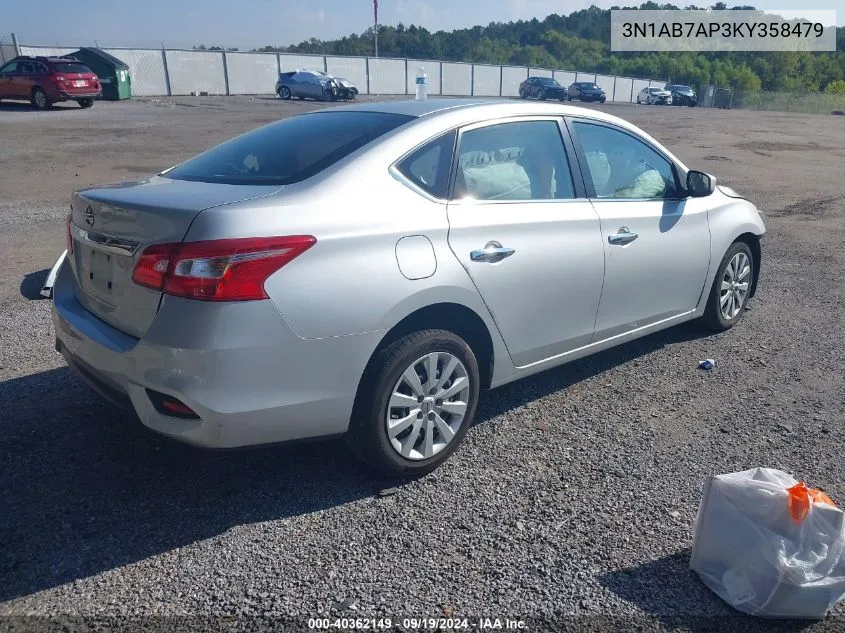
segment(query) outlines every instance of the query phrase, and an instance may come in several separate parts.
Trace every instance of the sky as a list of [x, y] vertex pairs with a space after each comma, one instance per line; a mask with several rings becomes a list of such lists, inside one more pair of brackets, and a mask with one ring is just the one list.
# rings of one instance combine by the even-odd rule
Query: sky
[[[373, 0], [37, 0], [38, 11], [30, 3], [0, 0], [0, 4], [7, 4], [0, 13], [0, 37], [15, 32], [20, 43], [34, 45], [77, 46], [97, 44], [102, 47], [120, 46], [189, 48], [196, 45], [236, 47], [245, 50], [267, 45], [290, 45], [314, 37], [325, 40], [366, 30], [373, 22]], [[379, 22], [386, 25], [415, 24], [437, 31], [518, 20], [542, 19], [552, 13], [570, 13], [594, 4], [603, 8], [639, 4], [640, 0], [625, 2], [617, 0], [379, 0]], [[736, 1], [736, 4], [750, 4], [760, 9], [838, 9], [837, 25], [845, 25], [845, 9], [840, 6], [841, 0], [807, 0], [787, 2], [783, 0]], [[676, 2], [680, 7], [690, 2]]]

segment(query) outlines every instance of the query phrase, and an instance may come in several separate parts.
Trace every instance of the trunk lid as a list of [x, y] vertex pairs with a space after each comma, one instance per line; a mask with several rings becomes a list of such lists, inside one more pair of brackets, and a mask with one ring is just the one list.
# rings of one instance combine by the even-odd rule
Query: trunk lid
[[279, 190], [279, 186], [213, 184], [173, 180], [158, 176], [149, 179], [81, 190], [72, 195], [73, 254], [69, 258], [76, 282], [74, 290], [77, 299], [87, 310], [114, 327], [132, 336], [141, 337], [150, 325], [158, 309], [162, 293], [136, 284], [132, 279], [133, 270], [143, 250], [151, 244], [181, 242], [196, 216], [206, 209], [272, 194]]

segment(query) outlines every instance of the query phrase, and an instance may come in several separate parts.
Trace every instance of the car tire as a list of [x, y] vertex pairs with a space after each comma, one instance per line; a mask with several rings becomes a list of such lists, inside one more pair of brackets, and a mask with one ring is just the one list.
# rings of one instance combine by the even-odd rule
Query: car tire
[[81, 108], [85, 109], [90, 108], [94, 105], [94, 99], [81, 99], [77, 101], [77, 102]]
[[525, 90], [521, 88], [519, 91], [519, 94], [520, 98], [525, 99], [527, 99], [527, 94]]
[[[741, 319], [749, 300], [755, 273], [754, 268], [755, 264], [751, 250], [746, 242], [734, 242], [725, 254], [720, 264], [713, 282], [704, 314], [701, 319], [702, 324], [710, 330], [716, 332], [726, 331], [732, 327]], [[723, 288], [723, 284], [739, 284], [739, 286], [731, 285]], [[743, 293], [741, 284], [745, 285]]]
[[36, 87], [32, 90], [31, 99], [31, 103], [33, 107], [39, 110], [47, 110], [51, 105], [49, 99], [43, 89]]
[[537, 98], [540, 100], [544, 100], [547, 98], [543, 89], [540, 89], [537, 94]]
[[282, 86], [278, 92], [278, 96], [283, 100], [290, 100], [292, 95], [290, 90], [287, 86]]
[[[437, 469], [458, 447], [473, 421], [479, 396], [480, 376], [476, 358], [468, 344], [452, 332], [438, 329], [429, 329], [407, 335], [378, 351], [370, 362], [359, 387], [346, 440], [358, 457], [373, 469], [389, 477], [415, 478]], [[465, 385], [448, 398], [461, 398], [462, 407], [453, 403], [450, 412], [436, 396], [440, 393], [448, 394], [455, 384]], [[433, 393], [428, 376], [431, 358], [435, 359], [434, 371], [437, 391]], [[396, 427], [402, 427], [390, 437], [388, 427], [392, 421], [400, 422]], [[416, 376], [416, 385], [412, 386], [407, 376]], [[450, 370], [443, 383], [442, 372]], [[400, 402], [400, 406], [391, 406], [391, 400]]]

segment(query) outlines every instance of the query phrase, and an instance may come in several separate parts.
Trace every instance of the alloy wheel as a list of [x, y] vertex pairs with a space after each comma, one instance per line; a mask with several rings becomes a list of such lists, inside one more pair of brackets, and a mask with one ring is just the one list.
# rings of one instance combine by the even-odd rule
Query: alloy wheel
[[414, 361], [402, 374], [394, 387], [388, 403], [385, 422], [387, 435], [394, 450], [404, 458], [415, 461], [429, 459], [447, 447], [455, 437], [466, 415], [470, 393], [470, 380], [466, 367], [457, 357], [447, 352], [432, 352]]
[[725, 270], [721, 284], [719, 304], [722, 317], [729, 321], [735, 319], [743, 307], [749, 291], [751, 268], [750, 260], [745, 253], [739, 252], [733, 256]]
[[42, 109], [46, 107], [47, 103], [46, 96], [44, 92], [40, 90], [36, 90], [34, 94], [34, 98], [35, 104], [37, 108]]

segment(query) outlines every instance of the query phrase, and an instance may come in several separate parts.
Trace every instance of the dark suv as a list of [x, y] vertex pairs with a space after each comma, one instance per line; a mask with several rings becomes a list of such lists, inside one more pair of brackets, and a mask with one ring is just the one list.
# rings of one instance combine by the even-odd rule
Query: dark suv
[[97, 76], [86, 66], [75, 59], [43, 57], [20, 56], [0, 67], [0, 99], [10, 99], [29, 100], [35, 108], [42, 110], [57, 102], [74, 100], [83, 108], [92, 107], [94, 100], [101, 95], [101, 87]]

